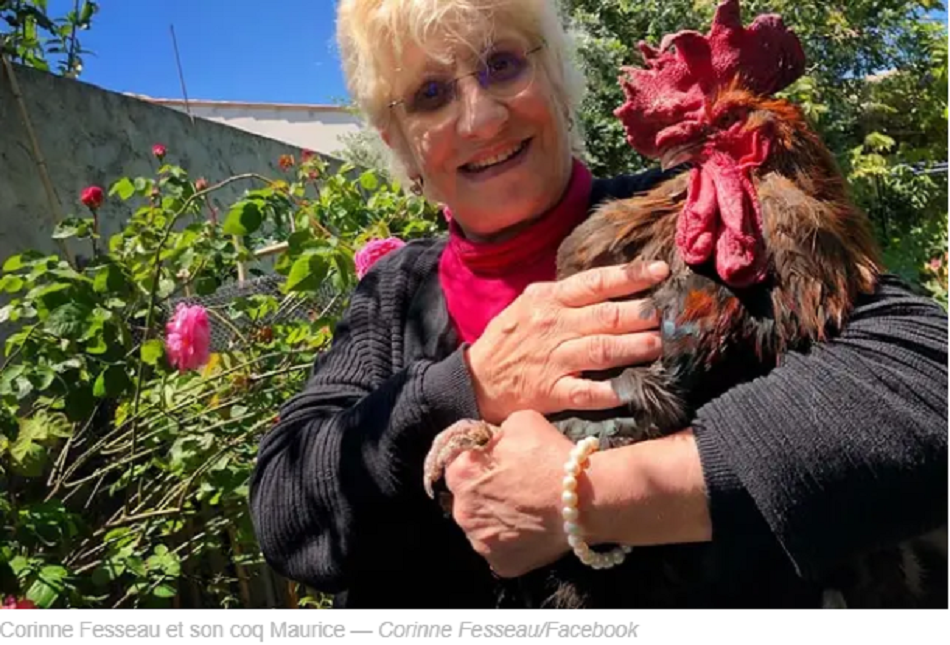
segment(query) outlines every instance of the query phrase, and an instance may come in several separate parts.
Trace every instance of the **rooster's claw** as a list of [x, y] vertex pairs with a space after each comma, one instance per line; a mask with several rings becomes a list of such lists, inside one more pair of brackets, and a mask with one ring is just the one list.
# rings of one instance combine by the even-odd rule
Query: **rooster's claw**
[[484, 448], [496, 433], [497, 429], [486, 422], [466, 419], [453, 424], [436, 436], [426, 457], [424, 467], [424, 487], [427, 495], [434, 500], [434, 483], [442, 477], [445, 468], [453, 459], [466, 450], [478, 450]]

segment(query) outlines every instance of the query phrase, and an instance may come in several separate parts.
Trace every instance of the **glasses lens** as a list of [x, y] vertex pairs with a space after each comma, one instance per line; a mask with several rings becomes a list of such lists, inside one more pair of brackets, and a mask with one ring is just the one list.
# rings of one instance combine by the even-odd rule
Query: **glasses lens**
[[[540, 48], [528, 51], [516, 47], [492, 50], [482, 61], [474, 75], [482, 89], [498, 98], [506, 98], [518, 94], [532, 83], [536, 65], [531, 61], [531, 55]], [[400, 103], [405, 113], [414, 122], [431, 124], [432, 120], [451, 114], [449, 107], [456, 99], [458, 77], [428, 78], [412, 93]]]
[[494, 92], [508, 92], [524, 87], [530, 70], [530, 64], [525, 54], [517, 51], [496, 51], [489, 55], [479, 75], [482, 86]]
[[423, 114], [436, 112], [445, 106], [453, 100], [454, 86], [454, 81], [447, 79], [431, 79], [424, 82], [419, 89], [408, 98], [405, 103], [406, 111], [412, 114]]

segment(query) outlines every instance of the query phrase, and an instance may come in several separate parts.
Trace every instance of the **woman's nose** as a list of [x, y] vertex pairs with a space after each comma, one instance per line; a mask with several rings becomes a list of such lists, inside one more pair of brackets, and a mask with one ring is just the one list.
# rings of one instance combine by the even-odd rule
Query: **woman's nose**
[[459, 113], [457, 123], [457, 131], [462, 137], [488, 139], [493, 137], [499, 132], [506, 122], [509, 114], [508, 107], [489, 93], [471, 76], [458, 80], [458, 90]]

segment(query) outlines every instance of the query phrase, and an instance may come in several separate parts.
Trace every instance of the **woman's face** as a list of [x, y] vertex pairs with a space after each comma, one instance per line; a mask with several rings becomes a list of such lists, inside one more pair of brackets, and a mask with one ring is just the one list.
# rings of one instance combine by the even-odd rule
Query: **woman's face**
[[468, 48], [452, 51], [458, 63], [448, 66], [425, 57], [419, 48], [405, 53], [396, 79], [397, 97], [408, 102], [393, 107], [392, 129], [383, 135], [407, 163], [410, 175], [422, 177], [426, 196], [449, 207], [456, 222], [472, 239], [489, 238], [539, 215], [556, 204], [566, 188], [571, 169], [571, 151], [564, 114], [555, 101], [551, 83], [536, 53], [524, 55], [538, 44], [499, 29], [492, 46], [494, 69], [504, 70], [508, 64], [505, 51], [526, 60], [533, 70], [527, 73], [530, 83], [513, 95], [505, 91], [495, 95], [481, 87], [471, 74], [456, 83], [454, 99], [437, 110], [412, 110], [423, 99], [438, 95], [434, 81], [450, 80], [476, 70], [478, 62]]

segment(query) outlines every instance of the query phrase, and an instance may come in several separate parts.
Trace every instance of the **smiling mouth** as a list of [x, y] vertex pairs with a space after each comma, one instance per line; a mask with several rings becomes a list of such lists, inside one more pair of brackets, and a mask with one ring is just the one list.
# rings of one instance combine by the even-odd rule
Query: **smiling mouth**
[[522, 153], [526, 150], [531, 139], [527, 139], [509, 149], [491, 157], [477, 162], [471, 162], [460, 166], [460, 170], [467, 173], [478, 173], [508, 162]]

